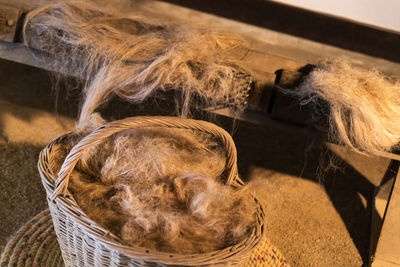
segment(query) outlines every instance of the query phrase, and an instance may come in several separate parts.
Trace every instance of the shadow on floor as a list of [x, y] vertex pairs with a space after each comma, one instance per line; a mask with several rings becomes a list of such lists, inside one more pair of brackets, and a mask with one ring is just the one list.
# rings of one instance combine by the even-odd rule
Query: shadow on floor
[[39, 153], [42, 147], [28, 144], [0, 144], [0, 210], [0, 223], [1, 227], [0, 236], [0, 251], [2, 251], [9, 237], [24, 223], [44, 209], [47, 205], [45, 194], [37, 169], [37, 162]]
[[[239, 170], [244, 178], [250, 175], [249, 171], [255, 166], [295, 176], [321, 184], [325, 189], [332, 203], [339, 214], [362, 258], [365, 264], [368, 260], [370, 239], [370, 228], [372, 201], [375, 185], [345, 161], [341, 159], [332, 152], [321, 142], [308, 135], [292, 131], [282, 131], [281, 129], [267, 128], [241, 122], [234, 136], [238, 151]], [[389, 173], [393, 174], [392, 169], [376, 179], [381, 179]], [[362, 203], [360, 195], [367, 201], [366, 206]], [[396, 168], [390, 164], [389, 169]], [[367, 169], [372, 166], [362, 166]]]

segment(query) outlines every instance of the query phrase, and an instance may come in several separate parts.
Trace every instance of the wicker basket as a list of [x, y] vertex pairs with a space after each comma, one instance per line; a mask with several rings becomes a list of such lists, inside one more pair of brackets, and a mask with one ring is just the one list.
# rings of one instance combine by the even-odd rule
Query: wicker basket
[[138, 246], [123, 246], [114, 235], [87, 217], [79, 207], [67, 188], [70, 175], [81, 156], [87, 149], [113, 134], [131, 128], [158, 127], [189, 129], [208, 133], [218, 138], [225, 148], [227, 156], [226, 168], [225, 172], [227, 177], [226, 184], [236, 187], [243, 185], [237, 174], [236, 155], [236, 149], [232, 139], [228, 133], [214, 124], [202, 121], [172, 117], [134, 117], [108, 123], [93, 131], [72, 148], [65, 160], [57, 176], [55, 172], [56, 168], [55, 158], [58, 152], [65, 150], [63, 140], [68, 134], [57, 139], [44, 148], [40, 154], [38, 165], [43, 184], [46, 190], [49, 207], [64, 261], [66, 266], [200, 266], [216, 266], [221, 265], [238, 266], [248, 259], [250, 253], [259, 243], [264, 231], [264, 214], [262, 208], [256, 199], [258, 209], [257, 214], [257, 225], [246, 239], [233, 246], [207, 253], [184, 255], [154, 251]]

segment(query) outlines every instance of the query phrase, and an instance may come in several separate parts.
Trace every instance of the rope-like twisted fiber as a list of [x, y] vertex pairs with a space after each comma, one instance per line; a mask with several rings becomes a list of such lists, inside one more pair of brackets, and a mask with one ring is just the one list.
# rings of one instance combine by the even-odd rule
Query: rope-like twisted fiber
[[96, 129], [83, 139], [76, 145], [73, 148], [67, 156], [58, 174], [58, 177], [55, 183], [55, 189], [51, 199], [53, 200], [62, 194], [65, 194], [67, 189], [70, 175], [78, 161], [85, 152], [87, 150], [113, 134], [121, 131], [134, 128], [157, 127], [177, 128], [195, 130], [211, 134], [216, 137], [221, 141], [225, 148], [227, 156], [226, 169], [228, 172], [226, 184], [234, 186], [243, 185], [243, 183], [238, 176], [237, 165], [237, 151], [231, 136], [223, 129], [211, 123], [204, 121], [174, 117], [148, 116], [143, 116], [141, 117], [134, 117], [108, 123]]
[[[7, 267], [24, 266], [31, 267], [35, 266], [48, 267], [60, 267], [64, 266], [60, 248], [57, 241], [57, 237], [54, 230], [49, 210], [47, 209], [42, 212], [33, 218], [17, 231], [7, 244], [5, 249], [0, 258], [0, 267]], [[253, 250], [248, 260], [243, 267], [269, 266], [274, 267], [290, 267], [278, 249], [272, 245], [268, 239], [264, 237], [262, 242]]]
[[250, 256], [248, 260], [242, 267], [258, 267], [262, 266], [275, 267], [290, 267], [290, 264], [286, 260], [278, 249], [271, 244], [270, 240], [265, 236], [262, 241], [253, 251]]
[[0, 267], [40, 266], [47, 267], [64, 266], [63, 262], [51, 218], [48, 208], [27, 222], [23, 227], [21, 227], [7, 244], [5, 249], [0, 258]]

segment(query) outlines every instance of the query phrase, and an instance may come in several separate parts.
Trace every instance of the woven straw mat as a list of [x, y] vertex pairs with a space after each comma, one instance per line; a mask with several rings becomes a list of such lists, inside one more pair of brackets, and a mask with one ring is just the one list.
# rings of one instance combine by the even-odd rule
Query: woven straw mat
[[[18, 267], [22, 266], [41, 267], [60, 267], [64, 266], [60, 250], [54, 230], [49, 210], [46, 209], [33, 218], [17, 231], [7, 244], [5, 249], [0, 258], [0, 267]], [[285, 267], [290, 266], [277, 248], [272, 245], [266, 237], [260, 244], [252, 253], [248, 261], [243, 267], [264, 266]]]

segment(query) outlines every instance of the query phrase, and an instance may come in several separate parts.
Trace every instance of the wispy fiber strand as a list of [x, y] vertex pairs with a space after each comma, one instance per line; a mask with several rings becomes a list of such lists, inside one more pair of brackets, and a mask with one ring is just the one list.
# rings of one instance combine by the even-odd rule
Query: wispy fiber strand
[[148, 19], [123, 16], [117, 13], [108, 14], [92, 3], [76, 2], [53, 4], [36, 9], [28, 13], [24, 27], [24, 39], [27, 46], [56, 55], [62, 60], [58, 69], [68, 72], [79, 73], [86, 82], [84, 89], [84, 98], [78, 126], [82, 126], [96, 109], [115, 94], [134, 103], [140, 103], [146, 98], [154, 96], [157, 90], [179, 92], [181, 115], [187, 116], [193, 99], [198, 99], [203, 106], [214, 106], [218, 104], [233, 105], [238, 109], [242, 109], [247, 98], [252, 78], [247, 71], [239, 67], [239, 61], [235, 58], [234, 49], [246, 46], [242, 39], [230, 33], [217, 32], [206, 29], [197, 29], [186, 26], [154, 25]]
[[367, 70], [355, 67], [342, 60], [322, 62], [309, 74], [298, 88], [298, 96], [302, 99], [303, 103], [324, 100], [330, 108], [329, 121], [329, 137], [331, 141], [348, 146], [357, 151], [371, 153], [383, 151], [389, 151], [399, 148], [400, 136], [400, 83], [387, 77], [375, 70]]

